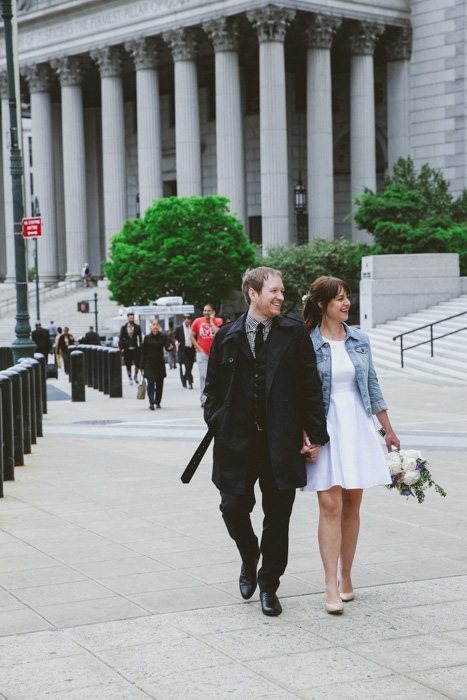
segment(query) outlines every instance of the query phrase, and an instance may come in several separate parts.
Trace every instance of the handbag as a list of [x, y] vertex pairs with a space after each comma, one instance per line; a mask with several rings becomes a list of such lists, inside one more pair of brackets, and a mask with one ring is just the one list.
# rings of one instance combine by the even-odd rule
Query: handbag
[[143, 400], [145, 399], [146, 391], [146, 382], [145, 378], [141, 378], [141, 380], [138, 385], [137, 394], [137, 399]]

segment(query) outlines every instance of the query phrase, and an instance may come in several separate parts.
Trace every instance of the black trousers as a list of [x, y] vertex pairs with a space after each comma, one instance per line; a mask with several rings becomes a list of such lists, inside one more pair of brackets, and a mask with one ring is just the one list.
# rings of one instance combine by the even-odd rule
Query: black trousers
[[164, 381], [164, 377], [158, 376], [155, 380], [151, 380], [147, 379], [147, 393], [150, 405], [160, 405], [162, 397], [163, 387]]
[[135, 366], [135, 371], [138, 366], [140, 357], [140, 353], [139, 348], [133, 347], [124, 349], [123, 356], [127, 371], [128, 375], [131, 376], [131, 370], [133, 363]]
[[289, 522], [296, 493], [295, 489], [283, 490], [278, 489], [273, 473], [269, 453], [266, 432], [253, 429], [250, 457], [248, 467], [247, 487], [243, 495], [221, 492], [221, 500], [220, 509], [229, 534], [235, 542], [243, 561], [247, 565], [258, 556], [258, 539], [252, 528], [250, 515], [255, 504], [254, 486], [258, 480], [262, 495], [262, 505], [264, 516], [260, 549], [262, 556], [262, 564], [257, 575], [260, 591], [275, 593], [280, 584], [280, 577], [286, 569], [288, 557]]
[[186, 350], [182, 352], [179, 351], [179, 364], [181, 382], [185, 388], [187, 384], [193, 385], [192, 367], [193, 367], [195, 357], [194, 352], [188, 352]]

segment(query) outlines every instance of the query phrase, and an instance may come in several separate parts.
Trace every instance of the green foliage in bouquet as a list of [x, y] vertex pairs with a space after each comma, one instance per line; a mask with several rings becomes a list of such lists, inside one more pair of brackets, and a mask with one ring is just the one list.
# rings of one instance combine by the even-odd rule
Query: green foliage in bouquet
[[104, 271], [110, 282], [109, 286], [114, 300], [123, 305], [145, 304], [161, 296], [182, 296], [187, 302], [202, 307], [207, 300], [217, 304], [229, 296], [232, 290], [240, 288], [242, 273], [254, 264], [256, 255], [255, 249], [245, 236], [242, 223], [229, 211], [228, 198], [217, 196], [183, 198], [171, 197], [155, 201], [145, 212], [144, 218], [125, 222], [121, 232], [113, 236], [111, 241], [110, 262], [104, 263]]
[[396, 489], [402, 495], [408, 498], [412, 496], [417, 498], [418, 503], [422, 503], [425, 499], [425, 491], [429, 488], [434, 486], [436, 492], [443, 497], [447, 497], [444, 489], [435, 482], [428, 468], [428, 462], [420, 456], [419, 452], [415, 450], [400, 450], [394, 449], [387, 457], [388, 466], [391, 476], [392, 484], [387, 485], [387, 489]]
[[376, 193], [368, 189], [361, 196], [354, 198], [359, 207], [353, 216], [359, 229], [366, 230], [374, 235], [374, 246], [361, 245], [358, 252], [360, 256], [374, 254], [433, 253], [459, 253], [461, 275], [467, 275], [467, 188], [456, 200], [449, 191], [449, 184], [444, 178], [441, 172], [430, 168], [428, 164], [423, 165], [419, 173], [415, 171], [414, 162], [409, 158], [400, 158], [394, 165], [393, 174], [385, 177], [383, 192]]

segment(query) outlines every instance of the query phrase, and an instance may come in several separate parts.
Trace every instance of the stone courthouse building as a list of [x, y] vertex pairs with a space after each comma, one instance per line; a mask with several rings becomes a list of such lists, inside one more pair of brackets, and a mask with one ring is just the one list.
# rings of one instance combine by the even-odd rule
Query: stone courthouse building
[[[366, 187], [375, 188], [397, 157], [411, 155], [417, 167], [426, 162], [443, 171], [456, 194], [465, 186], [467, 163], [466, 97], [467, 93], [467, 0], [281, 0], [276, 5], [260, 0], [18, 0], [19, 59], [23, 115], [31, 119], [24, 145], [26, 203], [38, 197], [46, 231], [39, 245], [41, 280], [76, 279], [85, 260], [98, 276], [112, 235], [121, 230], [122, 222], [143, 213], [152, 200], [167, 196], [225, 194], [244, 224], [248, 237], [264, 246], [338, 236], [362, 237], [344, 217], [352, 210], [352, 198]], [[13, 280], [14, 268], [11, 183], [8, 170], [9, 120], [6, 87], [4, 42], [0, 35], [1, 122], [0, 219], [0, 279]], [[306, 210], [300, 202], [306, 190]]]

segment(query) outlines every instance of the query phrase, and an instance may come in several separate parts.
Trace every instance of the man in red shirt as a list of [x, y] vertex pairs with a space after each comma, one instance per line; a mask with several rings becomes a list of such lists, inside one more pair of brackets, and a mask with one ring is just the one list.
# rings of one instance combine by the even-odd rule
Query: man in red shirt
[[196, 358], [199, 374], [201, 407], [204, 408], [206, 397], [204, 392], [209, 354], [214, 337], [222, 323], [222, 319], [215, 317], [214, 307], [208, 303], [203, 307], [203, 317], [198, 318], [192, 323], [190, 339], [197, 352]]

